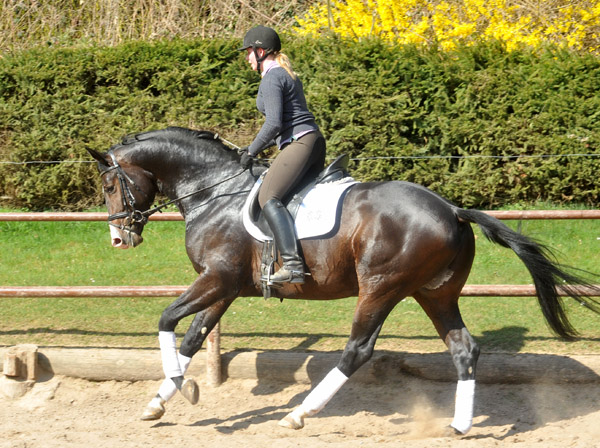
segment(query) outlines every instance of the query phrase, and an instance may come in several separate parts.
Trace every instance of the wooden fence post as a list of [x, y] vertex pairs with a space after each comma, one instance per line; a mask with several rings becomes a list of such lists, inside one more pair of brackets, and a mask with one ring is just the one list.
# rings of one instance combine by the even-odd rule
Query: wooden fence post
[[206, 349], [207, 350], [206, 357], [206, 379], [208, 384], [214, 387], [219, 386], [222, 382], [221, 367], [220, 344], [220, 322], [218, 322], [208, 336], [206, 342], [207, 342]]

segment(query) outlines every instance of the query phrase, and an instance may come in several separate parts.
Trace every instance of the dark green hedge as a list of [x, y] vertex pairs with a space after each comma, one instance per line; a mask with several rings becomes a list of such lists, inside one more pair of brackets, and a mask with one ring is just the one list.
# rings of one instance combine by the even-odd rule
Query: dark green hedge
[[[360, 163], [354, 172], [361, 179], [406, 179], [423, 184], [465, 206], [486, 207], [521, 201], [549, 200], [554, 202], [569, 201], [597, 204], [600, 184], [595, 174], [600, 166], [600, 158], [542, 158], [530, 156], [596, 153], [600, 139], [600, 60], [594, 57], [549, 50], [541, 54], [527, 53], [507, 53], [501, 46], [488, 45], [463, 49], [455, 54], [387, 46], [375, 41], [351, 46], [331, 45], [329, 52], [322, 51], [323, 43], [317, 43], [318, 52], [309, 47], [302, 55], [303, 60], [316, 56], [315, 72], [309, 85], [310, 99], [335, 151], [349, 151], [354, 157], [410, 156], [438, 156], [446, 158], [428, 159], [374, 160]], [[485, 156], [481, 158], [460, 158], [460, 156]]]
[[[600, 157], [571, 157], [567, 155], [596, 153], [600, 136], [600, 59], [557, 50], [507, 53], [501, 46], [489, 44], [448, 53], [411, 47], [393, 47], [376, 40], [357, 43], [324, 37], [318, 40], [286, 39], [283, 44], [304, 82], [308, 100], [328, 140], [329, 156], [345, 152], [360, 160], [352, 164], [353, 175], [360, 180], [405, 179], [423, 184], [464, 206], [483, 208], [537, 200], [598, 204]], [[65, 161], [87, 159], [86, 146], [104, 151], [125, 134], [172, 125], [216, 130], [236, 144], [248, 144], [262, 121], [253, 104], [259, 77], [251, 71], [237, 49], [239, 41], [187, 41], [131, 43], [114, 48], [32, 50], [0, 60], [0, 161]], [[16, 165], [0, 164], [0, 192], [4, 204], [35, 209], [80, 209], [102, 201], [97, 176], [92, 164], [64, 163]]]

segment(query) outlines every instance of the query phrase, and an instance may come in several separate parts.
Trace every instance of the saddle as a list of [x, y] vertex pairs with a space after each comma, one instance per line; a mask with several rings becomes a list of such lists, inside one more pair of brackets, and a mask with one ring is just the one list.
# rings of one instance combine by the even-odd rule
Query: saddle
[[[259, 179], [255, 187], [250, 194], [245, 209], [246, 213], [244, 217], [254, 226], [260, 230], [266, 237], [263, 241], [263, 245], [261, 265], [261, 281], [263, 296], [265, 299], [271, 297], [271, 286], [268, 285], [268, 279], [274, 271], [274, 265], [277, 258], [277, 249], [275, 245], [272, 233], [259, 205], [258, 200], [258, 192], [262, 179]], [[351, 179], [348, 172], [349, 156], [345, 154], [338, 157], [315, 178], [304, 181], [300, 185], [293, 193], [289, 199], [284, 204], [295, 221], [304, 199], [311, 190], [320, 184], [332, 183], [347, 178]]]
[[[299, 208], [307, 194], [317, 185], [337, 181], [350, 176], [348, 171], [349, 159], [347, 153], [339, 156], [315, 178], [306, 180], [299, 185], [294, 191], [290, 198], [285, 201], [284, 204], [295, 221]], [[258, 200], [258, 187], [253, 193], [255, 194], [250, 198], [251, 202], [249, 210], [249, 217], [251, 222], [264, 234], [272, 239], [272, 233], [259, 205]]]

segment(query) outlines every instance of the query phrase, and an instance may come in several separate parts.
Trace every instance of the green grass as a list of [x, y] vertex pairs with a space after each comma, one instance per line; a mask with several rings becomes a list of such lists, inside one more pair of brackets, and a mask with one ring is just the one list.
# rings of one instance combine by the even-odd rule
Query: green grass
[[[17, 286], [34, 285], [151, 285], [190, 284], [196, 276], [184, 251], [184, 222], [151, 222], [144, 231], [145, 243], [134, 250], [119, 250], [112, 248], [106, 223], [94, 222], [30, 223], [0, 222], [0, 284]], [[173, 298], [1, 298], [0, 345], [23, 343], [58, 346], [157, 347], [157, 325], [160, 314]], [[321, 302], [250, 298], [236, 300], [222, 320], [222, 346], [224, 350], [245, 349], [342, 350], [350, 330], [355, 299]], [[461, 311], [469, 329], [486, 351], [577, 353], [600, 353], [600, 318], [574, 302], [569, 305], [571, 319], [583, 338], [575, 343], [560, 342], [548, 331], [535, 298], [466, 298], [461, 299]], [[550, 244], [560, 252], [558, 259], [578, 268], [599, 272], [600, 222], [594, 221], [522, 221], [523, 232]], [[445, 346], [438, 338], [430, 321], [413, 299], [407, 299], [396, 307], [386, 322], [377, 345], [377, 349], [428, 352], [445, 350]], [[477, 253], [469, 284], [524, 284], [531, 283], [525, 268], [511, 251], [490, 243], [477, 230]], [[189, 317], [177, 327], [180, 334], [188, 327]], [[507, 222], [514, 229], [518, 223]]]

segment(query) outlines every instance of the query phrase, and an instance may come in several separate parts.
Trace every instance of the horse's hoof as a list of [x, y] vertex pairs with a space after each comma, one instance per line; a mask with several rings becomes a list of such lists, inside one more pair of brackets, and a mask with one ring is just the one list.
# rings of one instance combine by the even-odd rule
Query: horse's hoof
[[181, 389], [181, 392], [186, 399], [193, 405], [197, 404], [199, 400], [199, 389], [197, 383], [192, 379], [184, 379]]
[[296, 415], [292, 412], [285, 417], [279, 421], [278, 425], [285, 428], [290, 429], [298, 430], [304, 428], [304, 419], [302, 416]]
[[161, 418], [165, 413], [165, 409], [163, 405], [159, 403], [155, 405], [149, 404], [144, 411], [141, 417], [141, 420], [146, 421], [157, 420]]
[[470, 426], [462, 430], [455, 427], [455, 426], [451, 425], [446, 428], [446, 432], [445, 436], [461, 436], [465, 435], [469, 432], [471, 428]]

